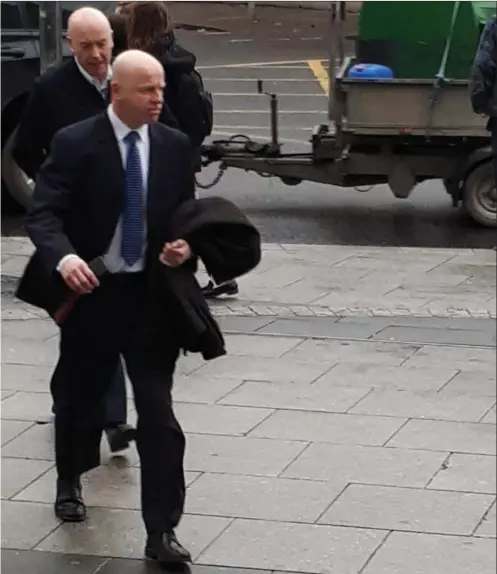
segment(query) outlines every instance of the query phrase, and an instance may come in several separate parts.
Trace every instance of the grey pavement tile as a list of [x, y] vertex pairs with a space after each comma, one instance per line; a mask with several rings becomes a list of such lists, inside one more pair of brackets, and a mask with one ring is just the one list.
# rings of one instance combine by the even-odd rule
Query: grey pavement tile
[[447, 384], [441, 390], [441, 395], [462, 395], [483, 396], [496, 397], [497, 391], [496, 374], [474, 371], [461, 371]]
[[497, 504], [494, 504], [485, 516], [475, 532], [474, 536], [478, 537], [487, 538], [497, 538], [496, 525]]
[[199, 435], [189, 434], [187, 438], [187, 445], [185, 463], [185, 469], [196, 472], [210, 472], [245, 475], [278, 476], [288, 464], [304, 450], [308, 443], [304, 442], [278, 440], [243, 437], [234, 437], [210, 435]]
[[220, 316], [215, 318], [223, 332], [237, 332], [244, 333], [255, 332], [275, 321], [275, 317], [273, 316], [261, 317], [250, 317]]
[[28, 238], [12, 237], [2, 237], [1, 242], [1, 249], [2, 255], [29, 256], [34, 252], [34, 246]]
[[[128, 466], [124, 467], [105, 465], [93, 470], [82, 477], [84, 499], [86, 504], [91, 507], [99, 507], [137, 510], [141, 509], [140, 496], [140, 469]], [[30, 502], [53, 503], [56, 480], [56, 472], [55, 468], [42, 476], [16, 495], [13, 499]], [[198, 473], [187, 472], [184, 477], [187, 487], [198, 477]]]
[[369, 557], [381, 543], [386, 536], [386, 532], [349, 528], [330, 527], [324, 526], [241, 520], [236, 520], [199, 558], [198, 563], [205, 564], [227, 566], [238, 568], [254, 568], [315, 574], [339, 574], [359, 572]]
[[497, 421], [496, 414], [496, 406], [494, 406], [481, 420], [480, 422], [487, 424], [491, 424], [495, 425]]
[[[15, 438], [28, 429], [32, 424], [31, 422], [27, 421], [21, 421], [2, 419], [1, 422], [1, 431], [0, 433], [2, 446]], [[3, 448], [2, 451], [3, 454]]]
[[446, 467], [442, 468], [430, 484], [429, 488], [434, 489], [496, 494], [496, 457], [489, 455], [473, 455], [456, 453], [451, 455]]
[[48, 392], [50, 387], [50, 380], [53, 372], [53, 368], [49, 366], [31, 365], [21, 365], [4, 363], [2, 366], [2, 389], [11, 389], [17, 391], [44, 392]]
[[496, 455], [496, 425], [488, 424], [464, 423], [444, 421], [418, 420], [410, 420], [387, 444], [387, 446], [415, 449], [449, 451], [463, 453]]
[[[168, 574], [163, 568], [149, 561], [141, 561], [134, 559], [114, 559], [109, 560], [98, 572], [98, 574]], [[178, 570], [184, 574], [271, 574], [267, 571], [262, 571], [250, 569], [237, 569], [196, 565], [190, 565], [188, 569]]]
[[[122, 510], [99, 508], [90, 508], [86, 522], [77, 524], [64, 524], [39, 544], [36, 549], [73, 554], [81, 554], [101, 556], [110, 556], [118, 558], [142, 558], [145, 544], [145, 533], [140, 511], [131, 510]], [[185, 515], [177, 531], [178, 537], [182, 542], [192, 553], [194, 559], [229, 525], [230, 520], [225, 518], [202, 516], [193, 516]]]
[[235, 407], [220, 405], [208, 405], [188, 403], [178, 403], [175, 408], [176, 415], [184, 431], [188, 433], [229, 435], [238, 436], [246, 434], [266, 418], [273, 412], [271, 409], [264, 409], [245, 407]]
[[53, 505], [14, 501], [2, 501], [1, 506], [1, 548], [20, 549], [18, 550], [31, 549], [58, 527], [60, 523], [56, 518], [53, 511]]
[[375, 447], [334, 445], [322, 443], [313, 443], [282, 473], [283, 477], [312, 480], [333, 480], [342, 479], [346, 482], [366, 484], [378, 484], [394, 486], [419, 487], [424, 487], [435, 474], [447, 457], [446, 453]]
[[[389, 325], [430, 328], [453, 330], [451, 329], [462, 330], [473, 330], [480, 331], [495, 332], [497, 327], [495, 319], [461, 318], [420, 317], [401, 317], [395, 316], [387, 319]], [[347, 320], [353, 320], [353, 318], [347, 318]]]
[[2, 408], [1, 415], [3, 419], [9, 419], [30, 421], [48, 422], [51, 418], [52, 399], [50, 393], [17, 392], [16, 394], [8, 398], [2, 402]]
[[496, 341], [496, 332], [471, 330], [426, 328], [422, 327], [389, 326], [375, 334], [371, 339], [382, 340], [388, 340], [404, 342], [411, 342], [432, 343], [448, 345], [469, 345], [495, 347]]
[[18, 391], [12, 390], [1, 390], [0, 393], [0, 400], [2, 401], [8, 398], [16, 393]]
[[260, 477], [220, 474], [203, 474], [190, 488], [186, 502], [186, 512], [194, 514], [287, 522], [302, 522], [311, 523], [316, 521], [322, 513], [345, 487], [346, 482], [339, 477], [332, 483], [264, 477]]
[[318, 522], [325, 524], [394, 530], [401, 530], [440, 534], [471, 535], [495, 499], [492, 495], [464, 493], [407, 488], [361, 485], [349, 485]]
[[287, 335], [306, 337], [314, 337], [353, 338], [361, 338], [365, 339], [376, 333], [382, 326], [372, 323], [368, 324], [364, 323], [343, 323], [334, 317], [314, 317], [312, 318], [304, 318], [278, 319], [266, 326], [258, 330], [258, 333], [266, 334]]
[[351, 444], [375, 446], [381, 446], [405, 423], [405, 419], [401, 419], [390, 417], [364, 416], [336, 413], [323, 413], [296, 411], [277, 411], [251, 432], [249, 436], [288, 440], [295, 440], [341, 444]]
[[365, 574], [495, 574], [496, 564], [495, 542], [490, 540], [479, 540], [474, 538], [455, 536], [447, 536], [400, 532], [394, 532], [376, 554], [362, 573]]
[[[49, 461], [54, 460], [54, 428], [53, 424], [34, 424], [30, 428], [10, 442], [2, 448], [2, 456], [17, 458], [25, 458], [43, 460]], [[101, 441], [101, 460], [102, 464], [107, 464], [121, 466], [137, 465], [138, 461], [138, 455], [134, 442], [131, 448], [118, 455], [111, 455], [106, 439]], [[135, 423], [136, 413], [130, 412], [128, 420], [131, 424]]]
[[242, 334], [233, 334], [225, 336], [227, 352], [230, 356], [241, 356], [259, 358], [263, 357], [274, 358], [280, 358], [286, 353], [290, 351], [304, 340], [293, 337], [266, 336], [255, 334], [248, 335]]
[[45, 365], [52, 366], [56, 363], [58, 356], [58, 340], [55, 338], [44, 341], [21, 341], [13, 339], [9, 339], [2, 343], [1, 354], [2, 364], [7, 363], [34, 365]]
[[414, 353], [419, 348], [413, 345], [390, 343], [355, 341], [321, 340], [316, 340], [308, 339], [289, 354], [293, 359], [310, 361], [311, 362], [343, 362], [400, 365]]
[[7, 574], [94, 574], [101, 571], [101, 568], [107, 559], [85, 556], [79, 556], [24, 550], [20, 551], [4, 549], [1, 554], [1, 571]]
[[276, 409], [301, 410], [325, 412], [345, 412], [353, 406], [370, 391], [366, 388], [355, 388], [337, 387], [322, 385], [291, 385], [274, 383], [254, 382], [246, 382], [218, 402], [221, 404], [239, 406], [263, 407]]
[[205, 377], [208, 381], [209, 377], [231, 378], [255, 381], [264, 381], [288, 383], [311, 383], [323, 374], [334, 365], [334, 360], [327, 363], [308, 361], [297, 361], [288, 355], [280, 359], [266, 358], [260, 358], [256, 360], [249, 360], [243, 357], [225, 357], [209, 363], [204, 366], [198, 371], [198, 375]]
[[398, 390], [372, 391], [352, 409], [350, 413], [359, 414], [379, 415], [412, 418], [420, 418], [469, 422], [478, 422], [496, 401], [493, 397], [453, 396], [444, 396], [434, 392], [413, 392]]
[[438, 391], [453, 377], [457, 374], [456, 370], [445, 369], [411, 368], [388, 365], [379, 365], [366, 363], [339, 363], [317, 380], [313, 386], [323, 385], [338, 386], [344, 386], [350, 388], [369, 388], [426, 391]]
[[53, 463], [49, 461], [33, 460], [28, 459], [8, 458], [2, 457], [1, 462], [1, 499], [9, 499], [35, 481], [51, 467]]
[[208, 404], [213, 404], [243, 383], [243, 380], [215, 378], [210, 378], [194, 374], [184, 377], [176, 377], [174, 382], [173, 393], [173, 398], [175, 402], [186, 402]]
[[187, 356], [180, 356], [176, 364], [175, 375], [178, 376], [186, 376], [191, 374], [195, 372], [206, 364], [202, 357], [198, 354], [191, 354]]
[[28, 262], [28, 256], [22, 255], [12, 254], [2, 265], [2, 275], [8, 275], [17, 277], [21, 276]]
[[57, 338], [59, 331], [54, 322], [48, 319], [36, 318], [38, 319], [32, 319], [17, 321], [7, 321], [2, 324], [2, 342], [8, 344], [17, 341], [21, 343], [28, 341], [36, 341], [40, 342], [52, 337]]
[[414, 367], [448, 368], [452, 369], [476, 371], [483, 371], [490, 374], [495, 374], [496, 357], [496, 353], [495, 349], [457, 346], [423, 346], [405, 362], [403, 366]]

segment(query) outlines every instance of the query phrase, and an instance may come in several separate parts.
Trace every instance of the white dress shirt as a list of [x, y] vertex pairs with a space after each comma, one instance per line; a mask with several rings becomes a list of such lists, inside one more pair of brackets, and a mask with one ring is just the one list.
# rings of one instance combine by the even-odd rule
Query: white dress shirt
[[[150, 155], [150, 148], [149, 125], [143, 125], [135, 130], [138, 134], [139, 138], [136, 143], [140, 157], [141, 162], [143, 189], [143, 208], [142, 212], [143, 222], [143, 238], [142, 257], [130, 267], [123, 259], [121, 253], [123, 227], [122, 216], [119, 219], [114, 235], [108, 248], [103, 258], [105, 266], [111, 273], [134, 272], [139, 272], [143, 270], [144, 266], [144, 258], [147, 245], [147, 222], [146, 213], [148, 178]], [[129, 133], [133, 130], [121, 121], [114, 112], [112, 105], [110, 105], [107, 112], [111, 124], [114, 131], [121, 155], [124, 170], [126, 166], [128, 147], [124, 140]], [[75, 254], [70, 254], [63, 257], [57, 266], [57, 270], [60, 271], [64, 263], [69, 259], [76, 256]]]
[[102, 97], [106, 100], [108, 96], [109, 82], [112, 76], [112, 69], [109, 65], [108, 69], [107, 76], [102, 82], [90, 75], [81, 65], [76, 57], [73, 58], [79, 70], [82, 75], [89, 83], [95, 87]]

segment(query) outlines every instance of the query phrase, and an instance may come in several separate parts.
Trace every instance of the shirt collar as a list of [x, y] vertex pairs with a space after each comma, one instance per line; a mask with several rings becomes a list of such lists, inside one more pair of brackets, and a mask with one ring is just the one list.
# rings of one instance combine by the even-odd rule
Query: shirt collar
[[116, 114], [113, 109], [113, 105], [109, 105], [107, 113], [110, 121], [115, 133], [118, 142], [122, 142], [127, 135], [132, 131], [136, 131], [139, 136], [141, 141], [146, 141], [145, 139], [148, 134], [148, 126], [149, 125], [145, 124], [134, 130], [128, 127]]
[[80, 72], [84, 78], [98, 90], [101, 91], [107, 88], [110, 80], [112, 76], [112, 70], [110, 66], [108, 68], [107, 76], [103, 82], [98, 81], [98, 80], [90, 75], [81, 65], [76, 57], [73, 58]]

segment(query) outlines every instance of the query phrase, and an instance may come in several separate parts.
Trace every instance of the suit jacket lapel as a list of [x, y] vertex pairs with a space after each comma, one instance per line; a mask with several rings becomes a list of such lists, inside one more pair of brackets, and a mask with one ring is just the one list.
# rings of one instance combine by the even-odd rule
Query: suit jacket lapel
[[163, 155], [164, 149], [161, 145], [153, 123], [149, 127], [150, 154], [147, 187], [147, 219], [149, 224], [154, 221], [154, 216], [157, 212], [156, 207], [158, 199], [159, 201], [158, 193], [160, 193], [162, 183], [161, 180], [161, 174], [165, 173], [161, 168], [162, 163], [168, 159], [161, 156]]

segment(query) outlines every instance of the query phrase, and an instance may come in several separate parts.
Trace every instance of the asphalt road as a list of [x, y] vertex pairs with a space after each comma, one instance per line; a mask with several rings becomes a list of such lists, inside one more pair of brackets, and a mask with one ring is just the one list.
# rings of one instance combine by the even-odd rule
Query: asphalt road
[[[266, 14], [256, 25], [234, 10], [226, 7], [212, 15], [183, 14], [181, 21], [189, 24], [204, 23], [203, 31], [179, 30], [178, 35], [181, 42], [197, 54], [204, 81], [215, 98], [215, 131], [212, 139], [223, 139], [236, 134], [244, 134], [258, 140], [269, 138], [269, 101], [256, 93], [256, 79], [263, 79], [266, 91], [278, 93], [280, 97], [280, 135], [286, 151], [307, 151], [313, 126], [326, 122], [326, 97], [308, 62], [326, 58], [326, 16], [314, 11], [300, 10], [298, 20], [281, 17], [284, 11]], [[221, 195], [238, 203], [260, 228], [265, 241], [319, 244], [336, 244], [487, 248], [495, 246], [495, 231], [479, 228], [454, 207], [440, 182], [428, 182], [418, 187], [408, 200], [396, 200], [385, 186], [379, 186], [366, 193], [355, 190], [307, 183], [292, 187], [286, 186], [277, 179], [268, 179], [230, 169], [218, 185], [202, 194]], [[5, 234], [22, 234], [21, 219], [4, 216], [1, 230]], [[203, 183], [208, 183], [216, 175], [216, 166], [210, 166], [198, 178]]]

